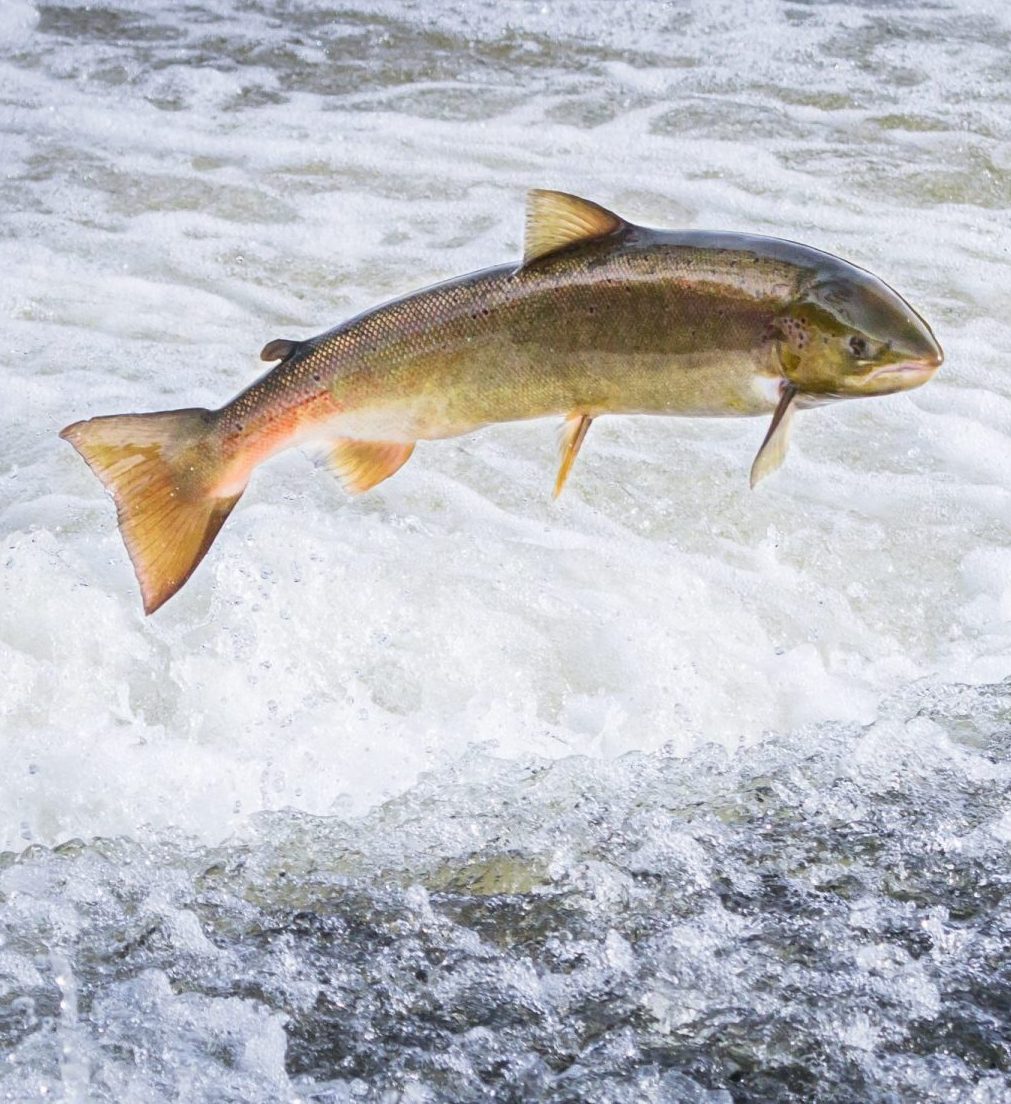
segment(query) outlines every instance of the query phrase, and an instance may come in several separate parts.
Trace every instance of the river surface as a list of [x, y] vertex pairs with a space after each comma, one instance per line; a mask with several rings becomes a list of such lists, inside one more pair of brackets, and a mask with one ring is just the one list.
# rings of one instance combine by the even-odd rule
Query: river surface
[[[0, 1101], [165, 1102], [736, 1104], [743, 1102], [1005, 1102], [1011, 1095], [1011, 18], [1002, 2], [471, 3], [461, 0], [323, 6], [292, 0], [126, 0], [55, 4], [2, 0], [0, 37]], [[352, 501], [314, 456], [296, 449], [262, 468], [193, 580], [159, 614], [145, 620], [109, 498], [57, 431], [82, 416], [221, 403], [257, 376], [266, 340], [313, 335], [377, 301], [521, 254], [524, 190], [539, 186], [579, 192], [647, 225], [751, 231], [796, 239], [845, 256], [894, 284], [931, 321], [948, 357], [935, 381], [910, 394], [801, 413], [786, 466], [752, 494], [748, 474], [764, 423], [616, 417], [596, 422], [562, 499], [552, 504], [557, 427], [539, 420], [421, 446], [398, 476]]]

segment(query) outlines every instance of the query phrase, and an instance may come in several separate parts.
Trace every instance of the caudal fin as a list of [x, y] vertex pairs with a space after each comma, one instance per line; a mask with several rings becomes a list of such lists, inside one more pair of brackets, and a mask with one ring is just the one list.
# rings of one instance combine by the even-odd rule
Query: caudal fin
[[67, 426], [59, 435], [73, 445], [112, 494], [117, 507], [119, 527], [139, 581], [146, 614], [151, 614], [182, 587], [204, 556], [242, 492], [221, 498], [211, 492], [219, 472], [213, 440], [213, 414], [204, 409], [186, 409], [156, 413], [99, 417]]

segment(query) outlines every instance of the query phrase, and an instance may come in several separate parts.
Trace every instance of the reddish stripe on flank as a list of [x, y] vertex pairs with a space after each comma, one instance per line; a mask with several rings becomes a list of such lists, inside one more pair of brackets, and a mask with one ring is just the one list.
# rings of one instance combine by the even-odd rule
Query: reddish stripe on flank
[[228, 457], [222, 477], [215, 489], [218, 494], [230, 493], [233, 486], [244, 486], [254, 468], [271, 456], [289, 447], [299, 439], [309, 434], [315, 426], [324, 424], [340, 412], [341, 408], [326, 391], [308, 396], [302, 401], [274, 411], [267, 411], [240, 432], [236, 426], [223, 443], [223, 450]]

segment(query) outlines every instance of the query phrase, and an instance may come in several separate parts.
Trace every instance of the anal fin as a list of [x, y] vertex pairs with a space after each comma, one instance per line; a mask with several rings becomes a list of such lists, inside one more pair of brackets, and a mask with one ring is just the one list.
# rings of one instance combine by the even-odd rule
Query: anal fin
[[798, 388], [791, 384], [785, 384], [766, 436], [756, 456], [751, 469], [750, 484], [753, 489], [760, 480], [778, 469], [784, 461], [788, 449], [793, 415], [796, 409], [795, 400]]
[[561, 493], [593, 419], [588, 414], [572, 413], [566, 419], [560, 435], [561, 461], [552, 497], [557, 498]]
[[347, 492], [353, 494], [365, 492], [397, 472], [410, 457], [415, 447], [415, 442], [408, 443], [340, 438], [333, 443], [330, 454], [330, 464], [337, 474]]

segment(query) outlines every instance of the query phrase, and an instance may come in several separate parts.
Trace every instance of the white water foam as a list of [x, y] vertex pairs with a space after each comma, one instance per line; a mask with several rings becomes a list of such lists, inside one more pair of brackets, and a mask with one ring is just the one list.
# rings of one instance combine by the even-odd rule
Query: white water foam
[[[1011, 336], [998, 292], [1009, 234], [972, 167], [1002, 148], [991, 98], [968, 101], [981, 132], [965, 134], [948, 96], [965, 69], [938, 64], [953, 49], [983, 69], [994, 56], [982, 33], [953, 44], [915, 36], [892, 58], [892, 83], [871, 81], [866, 62], [887, 38], [888, 20], [843, 7], [835, 25], [798, 9], [769, 59], [742, 33], [696, 13], [667, 55], [646, 53], [646, 31], [596, 58], [587, 39], [541, 40], [537, 15], [526, 34], [480, 24], [409, 83], [359, 63], [340, 37], [357, 29], [306, 18], [302, 33], [223, 11], [242, 65], [214, 58], [205, 23], [178, 26], [147, 5], [116, 15], [122, 40], [77, 8], [43, 8], [39, 32], [8, 59], [12, 215], [3, 245], [9, 385], [5, 435], [4, 708], [8, 721], [7, 844], [173, 823], [214, 839], [258, 808], [361, 809], [479, 741], [504, 754], [612, 754], [717, 740], [729, 745], [816, 720], [871, 720], [879, 696], [914, 677], [994, 679], [1008, 672], [1007, 544], [1011, 474], [1011, 398], [999, 351]], [[617, 419], [598, 424], [565, 501], [549, 503], [554, 427], [514, 426], [423, 448], [398, 480], [353, 504], [298, 455], [264, 468], [197, 577], [159, 617], [143, 621], [108, 499], [54, 431], [90, 413], [222, 402], [252, 377], [258, 347], [274, 335], [308, 336], [378, 298], [518, 253], [523, 188], [531, 184], [569, 186], [645, 222], [765, 230], [842, 252], [895, 282], [934, 322], [949, 353], [945, 371], [922, 393], [805, 415], [786, 471], [753, 495], [744, 480], [762, 425]], [[389, 20], [390, 49], [404, 66], [430, 44], [420, 26]], [[837, 67], [784, 81], [776, 65], [815, 49]], [[507, 32], [522, 80], [483, 56]], [[589, 50], [597, 78], [582, 80], [568, 66]], [[1007, 171], [991, 168], [991, 191], [1007, 187]]]
[[[943, 696], [951, 684], [994, 685], [1011, 673], [1011, 382], [1009, 18], [1000, 4], [697, 4], [676, 10], [650, 5], [363, 5], [332, 13], [302, 5], [204, 3], [189, 5], [6, 3], [0, 15], [0, 141], [3, 151], [0, 312], [5, 397], [0, 412], [0, 684], [2, 848], [120, 835], [157, 850], [176, 828], [186, 834], [169, 866], [232, 834], [271, 851], [251, 815], [269, 810], [364, 818], [355, 849], [379, 846], [368, 818], [384, 800], [425, 800], [498, 762], [520, 817], [548, 817], [547, 797], [524, 804], [523, 770], [575, 763], [555, 801], [577, 803], [585, 780], [630, 755], [698, 762], [710, 745], [759, 758], [770, 733], [806, 733], [789, 744], [798, 765], [839, 725], [868, 725], [881, 779], [906, 730], [883, 722], [882, 705], [913, 686]], [[222, 403], [258, 373], [257, 351], [273, 336], [307, 337], [390, 295], [519, 255], [524, 190], [535, 185], [580, 192], [646, 224], [750, 230], [802, 240], [867, 266], [903, 292], [933, 324], [948, 358], [934, 382], [912, 394], [802, 414], [785, 469], [751, 494], [746, 473], [766, 427], [757, 421], [598, 420], [561, 502], [551, 504], [556, 427], [532, 422], [422, 446], [398, 477], [352, 502], [312, 459], [295, 452], [263, 467], [196, 575], [162, 612], [146, 620], [108, 498], [57, 430], [90, 415]], [[232, 1013], [169, 996], [149, 977], [103, 995], [89, 1023], [131, 1006], [157, 1009], [169, 1042]], [[281, 1020], [252, 1010], [242, 1031], [263, 1085], [286, 1084], [277, 1049]], [[927, 740], [923, 777], [936, 778], [948, 752]], [[951, 770], [989, 769], [977, 740]], [[862, 786], [860, 760], [840, 757], [837, 772]], [[831, 802], [832, 780], [819, 776], [817, 803]], [[877, 1030], [852, 1022], [848, 1047]], [[60, 952], [80, 971], [73, 937]]]

